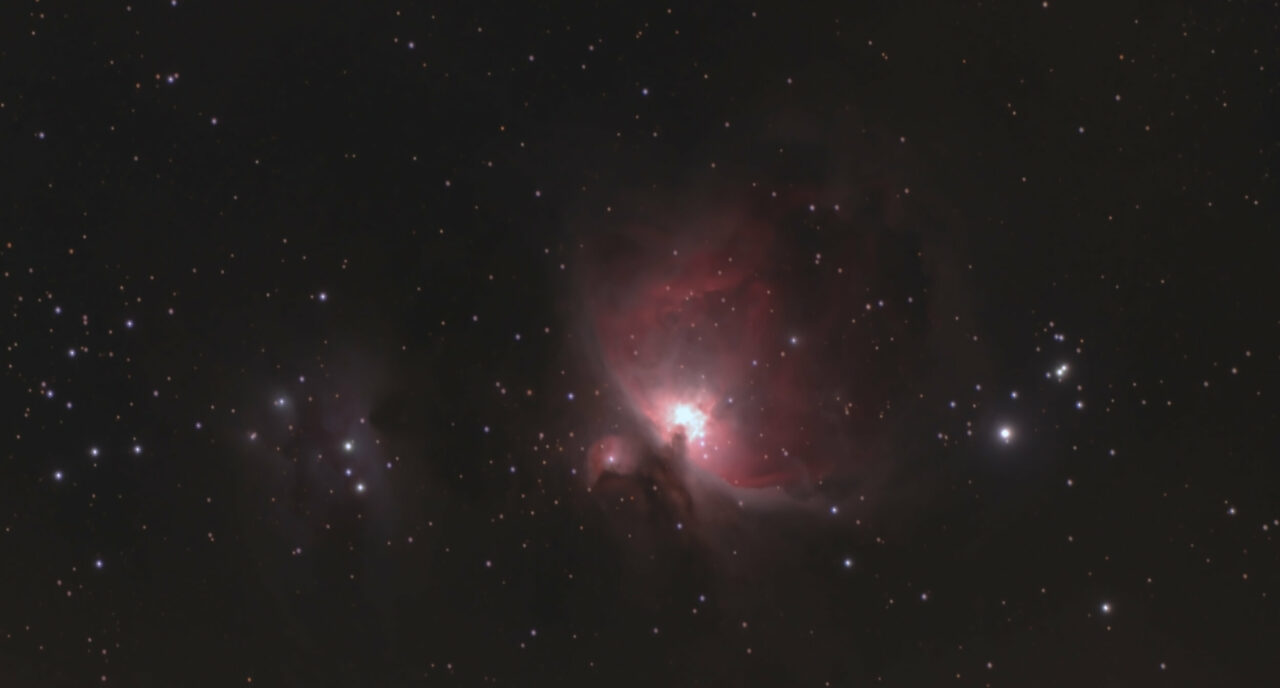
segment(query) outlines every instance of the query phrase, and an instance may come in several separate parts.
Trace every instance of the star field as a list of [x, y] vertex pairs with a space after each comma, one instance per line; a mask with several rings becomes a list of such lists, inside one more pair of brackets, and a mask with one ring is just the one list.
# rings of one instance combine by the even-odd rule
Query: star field
[[1269, 238], [1275, 227], [1277, 23], [1262, 3], [1076, 6], [1058, 2], [697, 6], [534, 4], [55, 2], [16, 3], [0, 17], [0, 112], [6, 157], [1, 211], [0, 686], [1268, 686], [1277, 672], [1280, 500], [1275, 462], [1280, 331]]

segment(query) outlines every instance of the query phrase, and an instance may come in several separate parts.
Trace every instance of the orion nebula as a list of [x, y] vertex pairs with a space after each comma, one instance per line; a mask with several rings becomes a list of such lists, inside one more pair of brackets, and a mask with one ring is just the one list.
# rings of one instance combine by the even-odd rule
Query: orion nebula
[[894, 404], [890, 380], [901, 382], [924, 329], [927, 283], [916, 234], [896, 228], [897, 200], [873, 189], [861, 194], [793, 194], [788, 200], [766, 193], [708, 204], [672, 201], [670, 208], [641, 214], [619, 223], [619, 229], [590, 247], [591, 269], [583, 293], [594, 350], [621, 409], [620, 430], [596, 440], [588, 454], [588, 479], [635, 472], [646, 452], [667, 456], [684, 471], [708, 474], [735, 488], [776, 488], [801, 495], [856, 475], [873, 448], [883, 443], [885, 410]]

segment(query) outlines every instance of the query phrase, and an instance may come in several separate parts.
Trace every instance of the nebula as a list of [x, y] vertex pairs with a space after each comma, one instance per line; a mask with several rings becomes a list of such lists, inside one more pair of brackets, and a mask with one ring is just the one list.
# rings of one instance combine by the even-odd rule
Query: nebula
[[[739, 203], [700, 212], [678, 212], [658, 221], [638, 219], [595, 249], [587, 311], [600, 362], [639, 426], [634, 438], [612, 435], [597, 442], [589, 456], [590, 475], [633, 470], [639, 443], [655, 446], [679, 445], [684, 460], [736, 487], [812, 486], [854, 456], [842, 446], [853, 427], [853, 409], [846, 386], [854, 361], [842, 330], [850, 324], [848, 292], [855, 286], [844, 268], [813, 250], [814, 227], [786, 214]], [[858, 236], [845, 228], [822, 236], [820, 227], [815, 238], [839, 256]]]

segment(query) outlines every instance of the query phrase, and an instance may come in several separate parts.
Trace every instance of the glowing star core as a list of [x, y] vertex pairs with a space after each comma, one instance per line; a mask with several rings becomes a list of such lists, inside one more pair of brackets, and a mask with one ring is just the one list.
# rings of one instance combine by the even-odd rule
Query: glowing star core
[[689, 440], [697, 440], [703, 437], [706, 431], [707, 415], [694, 405], [686, 403], [680, 403], [672, 406], [668, 419], [669, 425], [672, 432], [682, 431]]

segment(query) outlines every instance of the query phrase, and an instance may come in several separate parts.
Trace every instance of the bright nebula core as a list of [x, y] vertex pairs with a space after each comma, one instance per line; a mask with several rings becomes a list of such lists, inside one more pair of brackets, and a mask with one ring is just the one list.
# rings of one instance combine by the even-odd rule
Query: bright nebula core
[[672, 434], [682, 433], [690, 440], [701, 440], [705, 433], [707, 418], [706, 413], [693, 404], [685, 403], [677, 403], [672, 406], [668, 418], [668, 432]]

